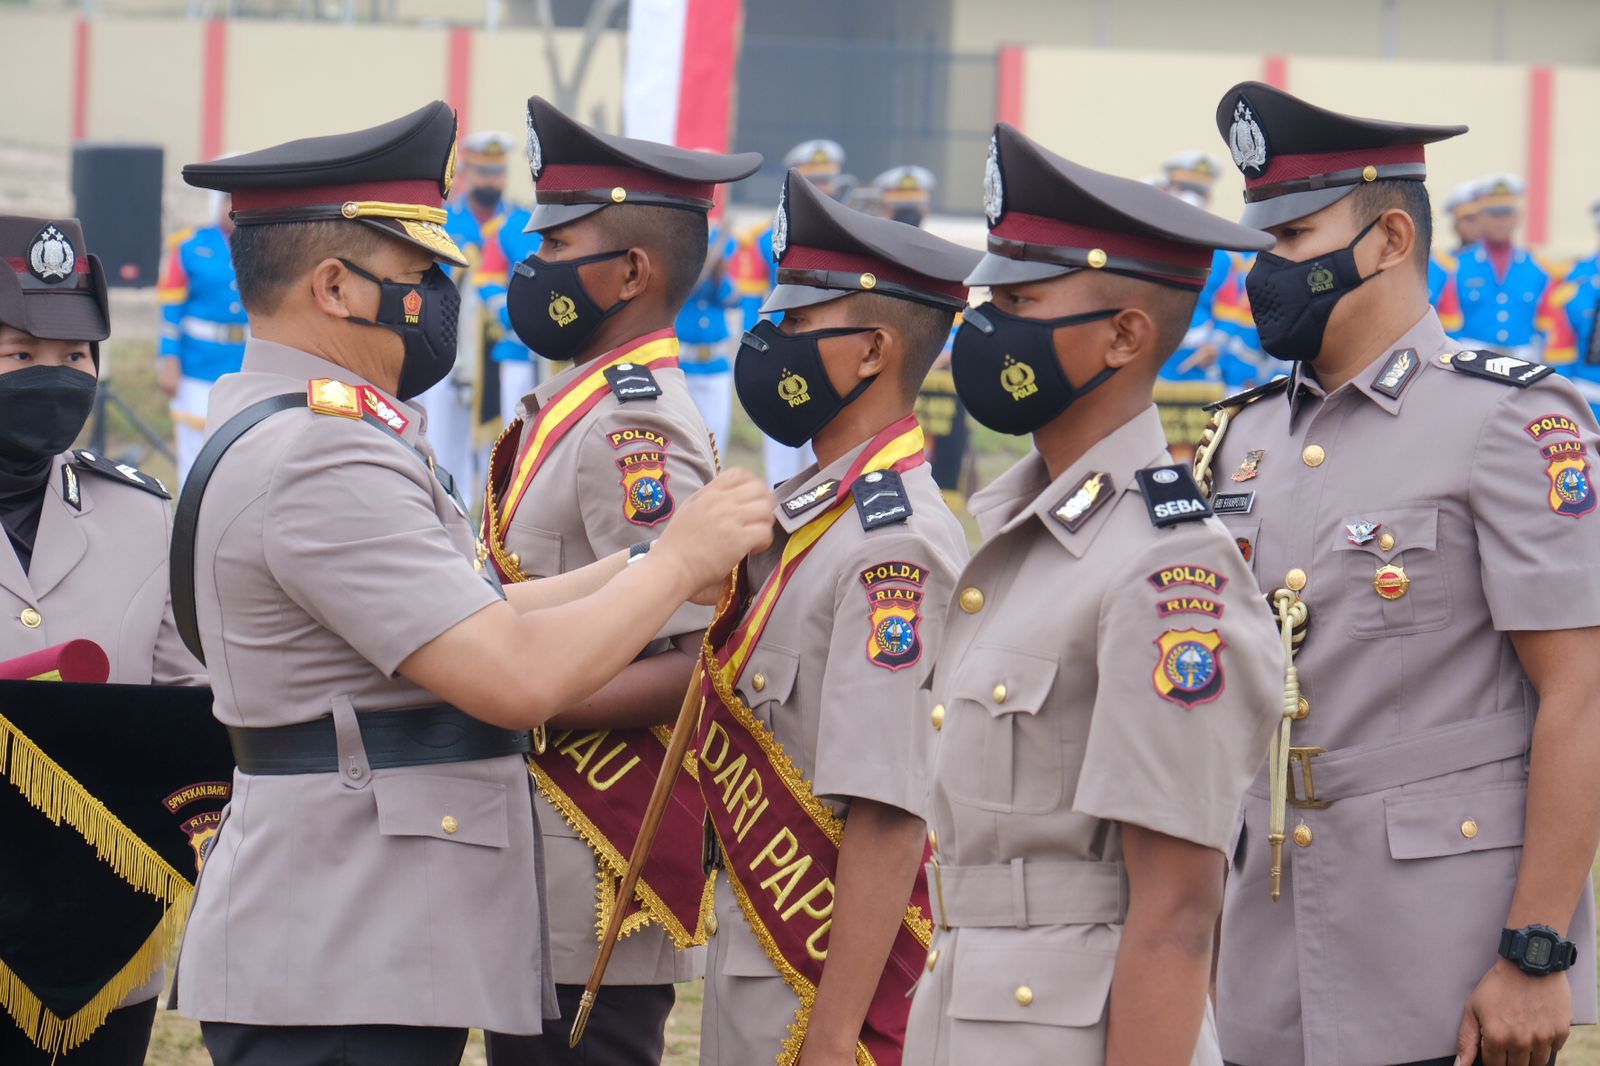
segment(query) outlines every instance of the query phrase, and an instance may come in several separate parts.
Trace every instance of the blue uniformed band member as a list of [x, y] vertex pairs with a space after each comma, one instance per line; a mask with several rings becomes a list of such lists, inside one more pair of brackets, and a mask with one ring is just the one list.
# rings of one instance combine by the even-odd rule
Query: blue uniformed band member
[[1457, 350], [1427, 302], [1432, 211], [1424, 183], [1426, 147], [1466, 130], [1358, 118], [1325, 110], [1261, 83], [1245, 82], [1222, 96], [1215, 121], [1246, 183], [1244, 221], [1277, 237], [1246, 279], [1263, 347], [1297, 364], [1290, 376], [1223, 402], [1197, 461], [1293, 652], [1278, 743], [1245, 800], [1222, 923], [1216, 1009], [1225, 1059], [1243, 1066], [1547, 1063], [1575, 1024], [1596, 1020], [1593, 904], [1589, 873], [1600, 835], [1600, 792], [1591, 785], [1600, 745], [1600, 542], [1593, 460], [1600, 435], [1586, 403], [1549, 367], [1495, 350]]
[[926, 688], [931, 758], [929, 885], [935, 931], [909, 1021], [904, 1062], [921, 1066], [1015, 1063], [1214, 1064], [1219, 1061], [1207, 994], [1230, 835], [1240, 799], [1263, 755], [1275, 717], [1281, 651], [1243, 560], [1185, 468], [1174, 465], [1152, 397], [1159, 369], [1186, 331], [1216, 249], [1264, 249], [1268, 236], [1223, 220], [1144, 183], [1099, 173], [1062, 158], [1001, 123], [991, 144], [985, 182], [988, 252], [966, 282], [991, 288], [992, 301], [967, 311], [952, 354], [955, 383], [974, 418], [997, 433], [1032, 437], [1033, 450], [969, 502], [985, 537], [944, 610], [944, 645]]
[[454, 114], [441, 102], [361, 132], [298, 141], [184, 171], [187, 182], [234, 195], [233, 259], [254, 329], [241, 372], [222, 381], [211, 398], [209, 437], [177, 508], [172, 573], [178, 630], [210, 662], [216, 715], [229, 729], [237, 765], [233, 797], [197, 887], [176, 985], [180, 1010], [201, 1021], [206, 1047], [219, 1066], [278, 1066], [285, 1063], [457, 1065], [470, 1027], [536, 1035], [554, 1015], [526, 730], [578, 703], [635, 658], [687, 598], [717, 583], [739, 557], [769, 541], [771, 497], [749, 475], [732, 471], [684, 501], [649, 552], [615, 551], [590, 569], [503, 589], [485, 567], [459, 499], [436, 466], [414, 398], [451, 372], [458, 294], [438, 263], [465, 261], [442, 227], [453, 162]]

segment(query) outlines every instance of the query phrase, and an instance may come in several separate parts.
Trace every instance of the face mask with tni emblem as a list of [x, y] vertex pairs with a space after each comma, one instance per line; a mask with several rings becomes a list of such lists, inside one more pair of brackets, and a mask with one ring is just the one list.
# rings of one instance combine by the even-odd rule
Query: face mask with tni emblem
[[786, 446], [798, 447], [809, 440], [869, 387], [877, 375], [861, 380], [845, 397], [839, 397], [826, 372], [818, 342], [826, 338], [869, 332], [875, 327], [845, 327], [786, 334], [770, 320], [760, 322], [744, 336], [734, 365], [735, 391], [754, 424], [766, 435]]
[[1055, 330], [1103, 320], [1120, 313], [1121, 309], [1108, 309], [1050, 319], [1032, 319], [1009, 314], [989, 304], [966, 310], [952, 348], [952, 375], [958, 396], [976, 421], [988, 428], [1010, 435], [1027, 435], [1052, 421], [1076, 400], [1105, 382], [1117, 368], [1105, 367], [1082, 386], [1074, 386], [1067, 377], [1055, 352], [1054, 337]]
[[520, 339], [536, 354], [554, 361], [565, 361], [580, 353], [604, 321], [626, 305], [628, 300], [619, 300], [608, 309], [601, 310], [585, 289], [579, 271], [580, 266], [612, 259], [628, 254], [626, 248], [573, 259], [551, 262], [533, 254], [515, 266], [507, 288], [507, 311], [512, 328]]

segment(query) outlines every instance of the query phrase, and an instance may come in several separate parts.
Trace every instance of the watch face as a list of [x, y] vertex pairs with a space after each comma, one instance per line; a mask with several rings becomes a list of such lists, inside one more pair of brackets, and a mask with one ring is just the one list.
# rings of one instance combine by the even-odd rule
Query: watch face
[[1554, 944], [1549, 938], [1541, 935], [1529, 935], [1524, 953], [1524, 959], [1527, 964], [1536, 967], [1546, 967], [1551, 962]]

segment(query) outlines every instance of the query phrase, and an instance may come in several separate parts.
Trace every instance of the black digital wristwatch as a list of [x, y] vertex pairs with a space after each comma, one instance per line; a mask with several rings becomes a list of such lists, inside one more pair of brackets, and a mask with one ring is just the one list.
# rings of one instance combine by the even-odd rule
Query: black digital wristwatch
[[1514, 964], [1523, 972], [1537, 977], [1567, 970], [1576, 961], [1577, 953], [1576, 946], [1570, 941], [1563, 938], [1550, 927], [1540, 924], [1533, 924], [1519, 929], [1506, 929], [1502, 931], [1499, 947], [1499, 955]]

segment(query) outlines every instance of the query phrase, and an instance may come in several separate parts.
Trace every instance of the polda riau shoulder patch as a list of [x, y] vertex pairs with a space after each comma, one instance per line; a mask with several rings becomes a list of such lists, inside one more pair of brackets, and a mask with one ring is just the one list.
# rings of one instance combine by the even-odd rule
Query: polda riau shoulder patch
[[908, 520], [913, 512], [899, 473], [891, 469], [865, 473], [852, 484], [851, 490], [863, 530], [870, 531], [881, 526], [902, 523]]
[[1199, 630], [1190, 628], [1170, 630], [1155, 639], [1158, 661], [1152, 678], [1158, 697], [1188, 709], [1217, 699], [1224, 691], [1225, 685], [1221, 656], [1225, 643], [1217, 630]]
[[1211, 517], [1214, 513], [1212, 507], [1205, 499], [1192, 473], [1185, 465], [1172, 465], [1142, 469], [1136, 472], [1136, 478], [1145, 500], [1152, 524], [1158, 528]]
[[[118, 482], [136, 487], [164, 499], [172, 499], [171, 494], [159, 479], [128, 464], [115, 462], [86, 449], [71, 453], [73, 461], [78, 468], [104, 476]], [[70, 496], [78, 496], [77, 487], [66, 480], [64, 474], [64, 491], [70, 486], [69, 504], [73, 502]], [[81, 510], [81, 502], [73, 505]]]
[[662, 395], [662, 389], [648, 367], [632, 363], [624, 362], [605, 368], [603, 374], [618, 402], [653, 400]]
[[616, 464], [621, 474], [624, 518], [631, 523], [643, 526], [653, 526], [667, 519], [674, 511], [674, 499], [668, 487], [669, 476], [665, 466], [666, 454], [664, 450], [648, 450], [623, 455]]
[[869, 566], [861, 572], [860, 577], [868, 599], [869, 629], [866, 651], [868, 661], [873, 665], [893, 672], [914, 665], [921, 659], [922, 647], [919, 629], [925, 570], [922, 565], [903, 561], [890, 561]]
[[1555, 372], [1550, 366], [1486, 350], [1479, 351], [1468, 350], [1458, 352], [1451, 356], [1449, 365], [1458, 372], [1521, 388], [1526, 388]]

